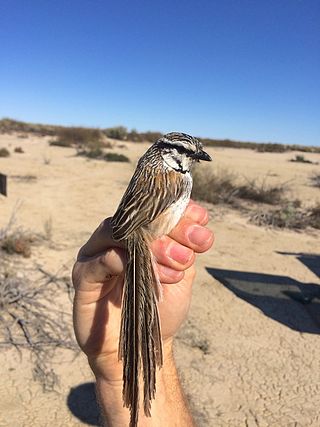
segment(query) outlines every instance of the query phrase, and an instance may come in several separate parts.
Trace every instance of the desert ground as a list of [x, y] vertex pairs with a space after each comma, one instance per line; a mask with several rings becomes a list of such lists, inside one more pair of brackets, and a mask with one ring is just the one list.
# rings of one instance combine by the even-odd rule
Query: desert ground
[[[253, 225], [244, 214], [225, 206], [207, 204], [211, 218], [208, 226], [215, 232], [215, 245], [209, 252], [197, 257], [197, 274], [189, 317], [175, 341], [176, 360], [185, 392], [198, 425], [214, 427], [258, 427], [320, 426], [320, 292], [320, 230], [310, 229], [299, 231], [269, 228]], [[7, 225], [12, 214], [16, 210], [15, 226], [42, 235], [50, 223], [50, 236], [34, 245], [29, 258], [8, 254], [10, 267], [25, 274], [36, 265], [54, 274], [59, 271], [69, 275], [79, 248], [103, 219], [113, 214], [132, 174], [137, 160], [147, 148], [148, 144], [113, 141], [114, 151], [130, 157], [131, 163], [115, 163], [78, 157], [74, 148], [50, 146], [47, 137], [28, 136], [24, 139], [12, 134], [0, 136], [0, 148], [7, 147], [11, 153], [9, 158], [0, 158], [0, 173], [8, 174], [8, 197], [0, 196], [0, 229]], [[53, 391], [45, 391], [32, 374], [33, 361], [27, 348], [20, 353], [14, 348], [0, 347], [1, 380], [0, 387], [0, 426], [27, 427], [99, 425], [93, 390], [93, 378], [84, 356], [69, 350], [59, 350], [52, 360], [52, 367], [60, 379]], [[310, 185], [309, 175], [320, 169], [319, 165], [288, 162], [296, 153], [260, 153], [246, 149], [208, 148], [214, 160], [209, 167], [236, 173], [249, 179], [262, 179], [267, 176], [271, 183], [289, 183], [291, 199], [298, 198], [307, 206], [320, 201], [320, 190]], [[71, 303], [66, 292], [63, 302], [65, 312], [71, 312]], [[320, 154], [307, 153], [308, 159], [320, 163]], [[24, 153], [14, 153], [14, 147], [22, 147]], [[33, 179], [22, 178], [31, 175]]]

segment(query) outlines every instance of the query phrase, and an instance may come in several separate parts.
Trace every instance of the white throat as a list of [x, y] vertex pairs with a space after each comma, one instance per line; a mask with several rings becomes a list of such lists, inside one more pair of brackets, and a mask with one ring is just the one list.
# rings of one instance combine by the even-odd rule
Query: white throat
[[185, 155], [184, 154], [180, 154], [176, 152], [167, 152], [162, 154], [163, 159], [166, 164], [171, 168], [182, 173], [185, 173], [190, 171], [190, 167], [192, 162], [192, 160]]

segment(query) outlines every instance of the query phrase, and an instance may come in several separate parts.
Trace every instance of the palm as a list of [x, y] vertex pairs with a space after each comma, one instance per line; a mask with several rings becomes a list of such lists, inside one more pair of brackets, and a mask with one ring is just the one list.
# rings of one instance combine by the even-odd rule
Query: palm
[[[87, 355], [93, 356], [102, 355], [109, 355], [113, 353], [117, 353], [121, 318], [121, 297], [123, 282], [123, 276], [119, 276], [103, 284], [98, 284], [91, 290], [93, 285], [84, 283], [77, 291], [75, 299], [77, 310], [76, 334], [80, 345]], [[194, 271], [193, 266], [185, 272], [185, 276], [181, 281], [173, 285], [163, 284], [163, 298], [159, 305], [159, 309], [163, 339], [169, 339], [176, 333], [186, 316], [189, 306], [191, 291], [191, 287]]]

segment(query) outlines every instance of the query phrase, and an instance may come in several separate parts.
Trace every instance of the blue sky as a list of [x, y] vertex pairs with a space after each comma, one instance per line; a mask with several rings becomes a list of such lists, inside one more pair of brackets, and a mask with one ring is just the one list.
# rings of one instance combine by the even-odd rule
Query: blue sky
[[121, 124], [139, 130], [182, 131], [201, 136], [257, 141], [320, 145], [320, 0], [209, 0], [117, 1], [45, 0], [33, 1], [1, 0], [0, 5], [0, 35], [1, 45], [0, 88], [0, 117], [10, 117], [27, 121], [58, 124], [108, 127]]

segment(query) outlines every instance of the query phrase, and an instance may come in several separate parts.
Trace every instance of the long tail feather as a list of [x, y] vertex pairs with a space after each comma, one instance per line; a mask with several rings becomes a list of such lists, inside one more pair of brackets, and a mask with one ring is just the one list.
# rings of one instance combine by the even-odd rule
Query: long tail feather
[[130, 427], [136, 427], [138, 422], [139, 402], [139, 376], [142, 367], [143, 389], [143, 405], [146, 416], [150, 416], [151, 400], [155, 398], [156, 386], [156, 366], [161, 367], [163, 363], [160, 324], [157, 303], [158, 290], [150, 251], [144, 237], [141, 232], [137, 231], [126, 240], [128, 257], [123, 294], [122, 311], [119, 347], [119, 359], [123, 361], [123, 395], [124, 405], [130, 409]]

